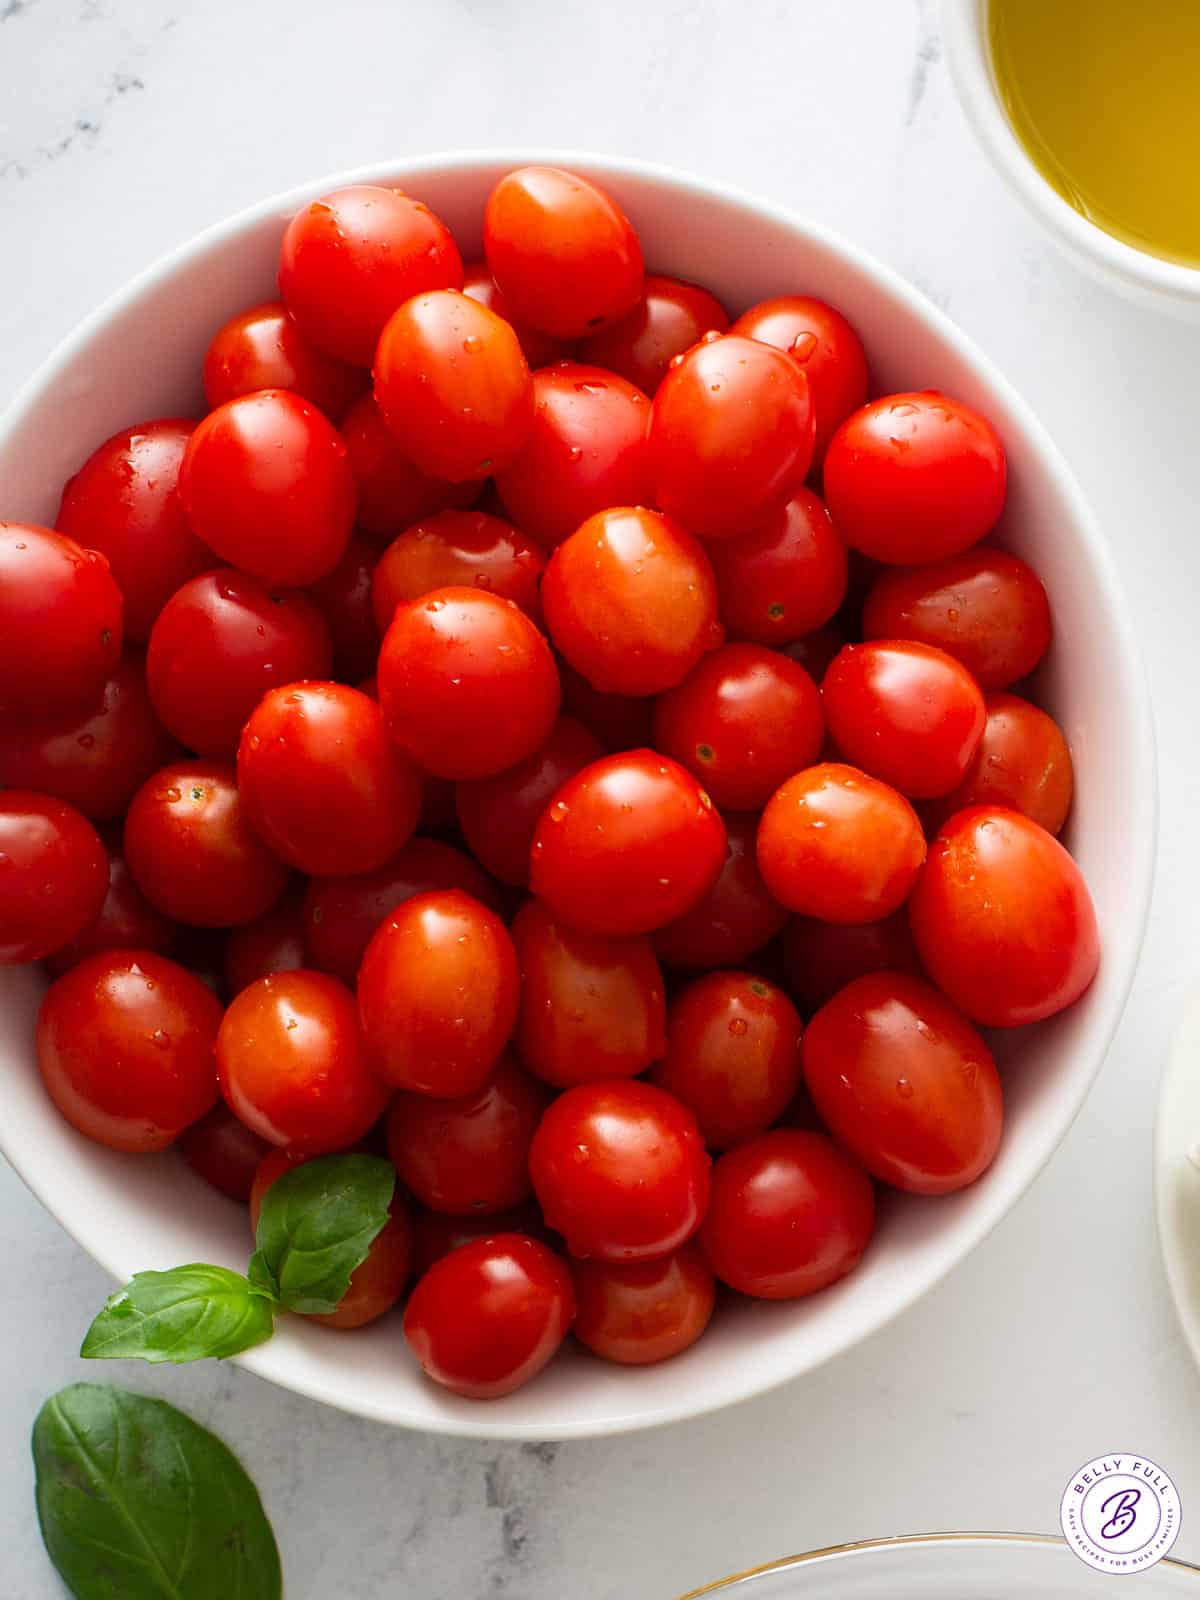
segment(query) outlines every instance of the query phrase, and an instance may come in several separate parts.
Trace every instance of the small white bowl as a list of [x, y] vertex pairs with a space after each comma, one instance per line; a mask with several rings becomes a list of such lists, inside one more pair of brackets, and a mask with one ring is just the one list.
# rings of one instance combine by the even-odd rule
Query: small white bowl
[[[91, 317], [45, 364], [0, 423], [0, 515], [50, 522], [62, 482], [98, 442], [122, 425], [200, 408], [200, 360], [212, 332], [235, 311], [272, 295], [281, 228], [299, 205], [341, 183], [394, 182], [425, 200], [452, 225], [468, 258], [479, 250], [483, 200], [502, 172], [530, 161], [557, 161], [607, 185], [637, 225], [652, 267], [704, 282], [736, 311], [766, 296], [799, 290], [826, 297], [844, 311], [865, 337], [877, 390], [937, 386], [988, 413], [1008, 447], [1011, 491], [1001, 536], [1041, 571], [1056, 610], [1057, 644], [1042, 676], [1042, 693], [1070, 738], [1078, 769], [1078, 797], [1068, 836], [1095, 897], [1103, 942], [1099, 977], [1080, 1005], [1048, 1024], [1005, 1039], [1007, 1128], [997, 1162], [970, 1190], [936, 1201], [888, 1197], [876, 1240], [858, 1272], [807, 1302], [726, 1306], [707, 1336], [682, 1358], [651, 1369], [623, 1370], [571, 1349], [529, 1387], [490, 1405], [457, 1399], [423, 1381], [404, 1350], [397, 1318], [348, 1336], [286, 1318], [272, 1341], [243, 1358], [248, 1369], [340, 1408], [390, 1423], [455, 1434], [532, 1439], [577, 1437], [647, 1427], [714, 1410], [807, 1372], [877, 1329], [933, 1286], [997, 1224], [1047, 1161], [1082, 1105], [1121, 1014], [1140, 948], [1151, 883], [1156, 813], [1152, 724], [1136, 640], [1104, 541], [1054, 444], [998, 371], [923, 296], [854, 247], [792, 213], [635, 161], [520, 149], [400, 160], [325, 178], [268, 201], [209, 230], [144, 273]], [[245, 1213], [208, 1188], [174, 1156], [126, 1158], [83, 1140], [61, 1119], [42, 1090], [30, 1047], [41, 981], [30, 969], [0, 969], [0, 1067], [6, 1079], [0, 1142], [12, 1163], [65, 1228], [117, 1279], [198, 1259], [244, 1268], [248, 1241]]]
[[992, 70], [987, 27], [988, 0], [943, 0], [941, 11], [942, 34], [950, 72], [968, 120], [999, 173], [1073, 261], [1095, 277], [1145, 305], [1191, 319], [1200, 319], [1200, 270], [1141, 251], [1115, 237], [1076, 211], [1051, 185], [1034, 164], [1008, 119]]

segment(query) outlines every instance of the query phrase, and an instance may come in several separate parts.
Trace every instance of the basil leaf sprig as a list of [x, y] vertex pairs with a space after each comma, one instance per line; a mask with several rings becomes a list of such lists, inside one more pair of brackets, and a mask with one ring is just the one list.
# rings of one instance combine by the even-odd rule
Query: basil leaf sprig
[[395, 1171], [388, 1161], [371, 1155], [349, 1154], [316, 1158], [283, 1174], [264, 1194], [256, 1231], [256, 1248], [246, 1275], [219, 1266], [192, 1264], [161, 1272], [143, 1272], [112, 1294], [86, 1333], [80, 1354], [89, 1359], [137, 1358], [152, 1362], [184, 1363], [206, 1358], [227, 1358], [269, 1339], [277, 1309], [320, 1314], [332, 1313], [346, 1293], [352, 1275], [387, 1222], [395, 1184]]
[[219, 1439], [166, 1402], [131, 1394], [105, 1385], [76, 1384], [47, 1399], [33, 1425], [32, 1448], [36, 1473], [36, 1505], [42, 1536], [51, 1560], [75, 1600], [280, 1600], [283, 1582], [277, 1545], [256, 1488], [236, 1458]]

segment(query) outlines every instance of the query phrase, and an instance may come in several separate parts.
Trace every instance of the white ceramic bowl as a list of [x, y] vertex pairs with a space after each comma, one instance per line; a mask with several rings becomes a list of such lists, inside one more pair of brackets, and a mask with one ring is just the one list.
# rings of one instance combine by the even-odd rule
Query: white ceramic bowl
[[[1156, 809], [1151, 721], [1137, 647], [1105, 544], [1053, 443], [1006, 381], [929, 302], [859, 250], [794, 214], [640, 163], [561, 152], [517, 150], [402, 160], [316, 181], [219, 224], [153, 267], [93, 315], [41, 369], [0, 424], [0, 514], [10, 519], [52, 520], [61, 483], [97, 443], [121, 425], [198, 408], [200, 359], [212, 332], [235, 310], [271, 295], [281, 229], [298, 206], [339, 183], [396, 182], [427, 201], [454, 229], [468, 257], [479, 249], [483, 198], [504, 170], [532, 160], [558, 160], [607, 184], [632, 217], [653, 266], [702, 281], [735, 309], [788, 289], [824, 295], [844, 311], [866, 339], [877, 390], [934, 385], [982, 409], [997, 425], [1009, 451], [1011, 490], [1001, 536], [1037, 564], [1054, 602], [1058, 640], [1044, 674], [1044, 696], [1068, 732], [1078, 767], [1078, 796], [1068, 840], [1091, 884], [1104, 940], [1100, 975], [1081, 1004], [1054, 1022], [1006, 1040], [1007, 1132], [994, 1167], [967, 1192], [934, 1202], [895, 1197], [884, 1204], [878, 1236], [859, 1271], [807, 1303], [731, 1306], [694, 1350], [663, 1367], [625, 1371], [572, 1350], [526, 1390], [488, 1405], [458, 1400], [423, 1382], [406, 1356], [395, 1318], [349, 1337], [287, 1319], [271, 1342], [243, 1358], [248, 1369], [338, 1407], [394, 1424], [489, 1437], [566, 1438], [645, 1427], [717, 1409], [804, 1373], [869, 1334], [922, 1295], [982, 1239], [1024, 1191], [1065, 1134], [1102, 1062], [1133, 976], [1151, 884]], [[31, 970], [0, 970], [0, 1055], [6, 1087], [0, 1139], [12, 1163], [62, 1224], [115, 1277], [200, 1259], [243, 1267], [247, 1256], [246, 1217], [171, 1156], [124, 1158], [83, 1140], [60, 1119], [41, 1089], [29, 1048], [41, 982]]]
[[1098, 279], [1142, 303], [1191, 319], [1200, 319], [1200, 270], [1143, 252], [1113, 236], [1080, 214], [1048, 183], [1029, 156], [1008, 119], [993, 75], [987, 33], [988, 0], [942, 0], [941, 20], [947, 63], [967, 117], [995, 168], [1071, 259]]

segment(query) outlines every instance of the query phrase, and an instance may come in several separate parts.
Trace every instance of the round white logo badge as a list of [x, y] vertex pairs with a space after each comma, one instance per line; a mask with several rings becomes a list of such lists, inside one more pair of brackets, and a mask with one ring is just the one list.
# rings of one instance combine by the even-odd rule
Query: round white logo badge
[[1175, 1543], [1181, 1525], [1181, 1508], [1176, 1486], [1165, 1470], [1146, 1457], [1121, 1452], [1090, 1460], [1072, 1476], [1061, 1501], [1060, 1518], [1063, 1534], [1074, 1552], [1091, 1567], [1107, 1573], [1122, 1574], [1146, 1570], [1164, 1557]]

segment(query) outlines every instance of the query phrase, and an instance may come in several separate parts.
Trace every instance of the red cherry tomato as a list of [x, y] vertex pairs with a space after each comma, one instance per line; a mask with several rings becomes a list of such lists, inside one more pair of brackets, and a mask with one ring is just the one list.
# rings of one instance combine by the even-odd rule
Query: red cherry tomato
[[772, 898], [759, 870], [756, 855], [757, 817], [726, 817], [727, 857], [711, 890], [690, 911], [653, 933], [655, 951], [662, 961], [671, 967], [700, 968], [737, 965], [768, 943], [788, 921], [788, 912]]
[[451, 507], [467, 508], [479, 496], [479, 482], [453, 484], [425, 476], [409, 459], [386, 424], [373, 395], [368, 393], [355, 403], [345, 417], [341, 430], [358, 496], [357, 520], [372, 535], [392, 537], [417, 521]]
[[847, 552], [822, 501], [808, 489], [800, 488], [787, 503], [751, 531], [713, 542], [707, 549], [717, 578], [719, 615], [730, 637], [776, 646], [787, 644], [827, 624], [842, 604], [847, 588]]
[[[345, 681], [357, 681], [374, 672], [381, 640], [372, 609], [372, 578], [379, 555], [377, 543], [357, 530], [352, 535], [337, 566], [308, 588], [309, 594], [324, 618], [332, 641], [334, 675]], [[290, 675], [294, 679], [302, 676], [323, 677], [331, 675], [328, 670]]]
[[236, 752], [242, 728], [267, 688], [309, 677], [327, 678], [333, 662], [329, 631], [315, 603], [301, 592], [275, 589], [256, 578], [224, 566], [192, 579], [167, 601], [151, 632], [145, 667], [151, 695], [160, 719], [181, 743], [200, 754], [232, 757]]
[[693, 1116], [678, 1100], [655, 1086], [636, 1079], [619, 1079], [571, 1087], [549, 1106], [534, 1137], [529, 1158], [533, 1186], [548, 1225], [564, 1236], [572, 1256], [618, 1262], [661, 1258], [680, 1248], [696, 1231], [705, 1215], [709, 1197], [710, 1163]]
[[226, 986], [231, 995], [235, 995], [261, 978], [280, 972], [298, 970], [310, 966], [304, 939], [304, 924], [301, 895], [292, 891], [258, 919], [231, 930], [225, 941], [223, 970]]
[[536, 1240], [517, 1234], [499, 1234], [461, 1246], [434, 1264], [416, 1284], [404, 1314], [404, 1336], [426, 1375], [452, 1392], [475, 1399], [492, 1399], [513, 1392], [538, 1374], [563, 1343], [575, 1310], [570, 1274], [560, 1258]]
[[212, 553], [190, 529], [178, 491], [179, 471], [194, 424], [191, 420], [162, 419], [122, 430], [99, 446], [64, 487], [55, 526], [85, 547], [100, 551], [109, 563], [111, 574], [124, 599], [124, 635], [129, 641], [147, 640], [155, 617], [172, 593], [186, 581], [213, 564]]
[[424, 768], [445, 778], [474, 779], [500, 772], [536, 751], [548, 738], [558, 713], [561, 693], [555, 664], [545, 638], [514, 603], [476, 588], [446, 587], [399, 608], [385, 636], [378, 667], [380, 701], [391, 736]]
[[564, 782], [604, 753], [601, 744], [587, 729], [570, 717], [560, 717], [540, 749], [496, 776], [458, 784], [456, 790], [457, 817], [465, 840], [477, 860], [490, 872], [506, 883], [522, 887], [528, 883], [531, 845], [538, 820]]
[[462, 286], [462, 260], [449, 230], [427, 207], [396, 189], [357, 184], [333, 192], [303, 207], [289, 223], [282, 242], [278, 282], [284, 303], [304, 335], [319, 348], [342, 361], [361, 367], [370, 366], [380, 334], [391, 313], [408, 297], [430, 290]]
[[374, 362], [374, 394], [385, 421], [421, 472], [453, 482], [482, 479], [510, 464], [521, 449], [533, 423], [533, 392], [529, 369], [513, 327], [477, 301], [454, 290], [441, 290], [409, 298], [394, 312], [382, 331]]
[[30, 962], [50, 955], [80, 935], [101, 912], [109, 880], [107, 855], [95, 828], [73, 806], [47, 795], [14, 789], [0, 790], [0, 965]]
[[803, 1030], [799, 1012], [779, 987], [747, 972], [712, 972], [688, 985], [675, 996], [668, 1011], [666, 1049], [650, 1077], [693, 1112], [705, 1143], [718, 1151], [767, 1130], [791, 1102], [801, 1081], [800, 1041]]
[[1046, 712], [1016, 695], [998, 692], [986, 696], [987, 719], [982, 739], [959, 787], [926, 809], [926, 820], [940, 826], [958, 811], [977, 805], [998, 805], [1020, 811], [1051, 833], [1058, 835], [1066, 821], [1073, 797], [1073, 763], [1062, 731]]
[[537, 900], [529, 900], [515, 918], [511, 931], [521, 971], [521, 1000], [515, 1043], [525, 1065], [558, 1088], [641, 1073], [662, 1053], [665, 1042], [665, 1001], [662, 975], [649, 940], [640, 936], [611, 937], [582, 933], [559, 922]]
[[642, 299], [626, 317], [584, 341], [580, 353], [584, 360], [621, 375], [648, 395], [653, 395], [675, 357], [683, 354], [711, 330], [722, 334], [729, 326], [729, 315], [714, 296], [698, 285], [669, 277], [652, 275], [645, 278]]
[[702, 658], [683, 682], [658, 698], [655, 719], [655, 745], [699, 777], [716, 805], [735, 811], [758, 810], [788, 777], [815, 762], [825, 738], [820, 694], [805, 669], [768, 647], [752, 644], [728, 644]]
[[802, 485], [813, 455], [814, 413], [803, 370], [785, 353], [750, 339], [725, 334], [699, 343], [668, 371], [654, 398], [649, 439], [655, 503], [699, 536], [718, 538], [743, 533], [779, 511]]
[[312, 1155], [341, 1150], [361, 1139], [380, 1117], [388, 1099], [388, 1087], [372, 1072], [352, 993], [336, 979], [307, 969], [264, 976], [236, 995], [225, 1012], [216, 1041], [219, 1087], [228, 1105], [247, 1126], [274, 1145], [289, 1146]]
[[420, 521], [398, 536], [379, 558], [372, 581], [372, 604], [375, 621], [381, 633], [386, 631], [400, 605], [444, 588], [474, 586], [515, 603], [536, 623], [542, 622], [539, 582], [545, 563], [544, 552], [508, 521], [483, 512], [447, 510]]
[[867, 400], [868, 378], [866, 355], [858, 335], [843, 315], [825, 302], [806, 296], [786, 295], [758, 303], [735, 321], [730, 332], [761, 341], [787, 352], [800, 364], [808, 380], [816, 418], [815, 461], [821, 461], [838, 426]]
[[559, 667], [564, 709], [592, 732], [607, 750], [613, 753], [652, 745], [654, 701], [647, 697], [633, 697], [606, 693], [596, 689], [564, 662], [560, 661]]
[[1003, 507], [1005, 494], [1005, 452], [996, 430], [985, 418], [967, 406], [935, 391], [888, 395], [863, 407], [843, 422], [826, 452], [823, 473], [824, 494], [838, 531], [851, 546], [882, 562], [905, 564], [940, 561], [972, 546], [994, 526]]
[[465, 1244], [509, 1233], [518, 1233], [535, 1238], [544, 1243], [553, 1244], [553, 1237], [545, 1226], [535, 1202], [531, 1200], [505, 1212], [467, 1217], [452, 1217], [442, 1214], [422, 1211], [416, 1217], [414, 1225], [414, 1272], [419, 1279], [436, 1262]]
[[176, 745], [155, 717], [140, 658], [132, 652], [125, 652], [93, 703], [77, 711], [33, 715], [0, 723], [0, 786], [33, 790], [62, 798], [93, 819], [110, 819], [122, 815], [139, 785], [178, 751]]
[[487, 1081], [477, 1092], [457, 1099], [440, 1099], [402, 1091], [393, 1097], [387, 1119], [388, 1152], [401, 1178], [417, 1200], [434, 1211], [463, 1216], [501, 1212], [519, 1204], [532, 1193], [528, 1169], [528, 1147], [550, 1097], [544, 1088], [510, 1058], [502, 1058]]
[[242, 1123], [223, 1102], [219, 1102], [203, 1117], [184, 1131], [178, 1142], [179, 1152], [187, 1163], [206, 1183], [231, 1199], [243, 1203], [248, 1202], [258, 1165], [271, 1149], [270, 1145]]
[[88, 956], [115, 949], [142, 949], [161, 954], [171, 952], [178, 931], [173, 922], [150, 904], [133, 879], [122, 855], [110, 852], [108, 863], [108, 889], [99, 912], [77, 935], [46, 958], [47, 969], [54, 976], [60, 976]]
[[338, 683], [306, 682], [269, 690], [247, 721], [238, 750], [238, 781], [247, 818], [277, 856], [300, 871], [325, 876], [373, 871], [388, 861], [413, 833], [421, 807], [420, 773], [389, 739], [380, 708], [368, 695]]
[[898, 909], [910, 893], [925, 858], [925, 839], [912, 805], [895, 790], [851, 766], [825, 762], [793, 776], [775, 793], [762, 814], [757, 837], [757, 861], [771, 895], [788, 909], [839, 924], [877, 921]]
[[710, 1268], [723, 1282], [742, 1293], [763, 1299], [792, 1299], [811, 1294], [843, 1278], [860, 1263], [874, 1229], [874, 1197], [871, 1182], [860, 1166], [821, 1132], [781, 1128], [747, 1141], [724, 1154], [714, 1167], [710, 1208], [699, 1241]]
[[804, 916], [792, 917], [783, 933], [781, 949], [787, 988], [806, 1015], [811, 1015], [848, 984], [865, 975], [882, 970], [918, 975], [921, 969], [904, 910], [865, 924], [837, 925]]
[[985, 1026], [1008, 1027], [1040, 1020], [1070, 1006], [1090, 986], [1100, 958], [1095, 910], [1081, 872], [1061, 844], [1036, 823], [1012, 809], [981, 805], [957, 814], [944, 825], [934, 842], [908, 908], [919, 957], [936, 984], [974, 1021]]
[[216, 408], [197, 426], [188, 443], [179, 477], [179, 491], [192, 529], [224, 561], [273, 585], [307, 585], [334, 569], [346, 548], [355, 514], [355, 483], [341, 436], [324, 415], [300, 396], [276, 388], [238, 397]]
[[830, 737], [845, 758], [912, 798], [926, 798], [946, 794], [961, 783], [982, 738], [986, 715], [981, 689], [964, 666], [943, 651], [910, 641], [893, 640], [846, 646], [833, 661], [822, 682], [821, 696]]
[[707, 1328], [715, 1302], [715, 1283], [700, 1251], [691, 1244], [660, 1260], [617, 1263], [597, 1261], [575, 1262], [571, 1265], [577, 1308], [572, 1330], [578, 1340], [599, 1357], [624, 1365], [648, 1365], [672, 1358], [695, 1343]]
[[606, 693], [652, 695], [679, 683], [707, 650], [722, 642], [716, 615], [716, 589], [711, 567], [700, 545], [683, 527], [659, 513], [639, 507], [618, 507], [595, 514], [553, 552], [541, 586], [548, 629], [556, 648], [592, 686]]
[[329, 356], [306, 339], [280, 302], [268, 302], [239, 313], [220, 328], [210, 344], [204, 360], [203, 379], [208, 408], [212, 409], [238, 396], [266, 389], [285, 389], [301, 395], [338, 425], [351, 404], [367, 389], [369, 380], [363, 370]]
[[114, 1149], [137, 1153], [162, 1150], [209, 1110], [218, 1098], [213, 1048], [221, 1015], [220, 1003], [199, 979], [175, 963], [152, 952], [113, 950], [89, 957], [54, 982], [46, 992], [38, 1018], [36, 1042], [38, 1066], [50, 1096], [67, 1121], [86, 1137]]
[[588, 334], [632, 311], [643, 290], [643, 261], [637, 233], [610, 195], [584, 178], [549, 166], [529, 166], [509, 173], [498, 182], [487, 200], [484, 219], [484, 248], [490, 272], [518, 319], [546, 333], [569, 339]]
[[440, 890], [414, 895], [393, 910], [371, 938], [358, 973], [358, 1003], [374, 1065], [391, 1086], [445, 1099], [477, 1093], [492, 1072], [516, 1024], [519, 987], [518, 961], [508, 931], [495, 913], [459, 890]]
[[43, 716], [94, 705], [119, 661], [122, 643], [122, 599], [104, 556], [53, 530], [33, 525], [0, 522], [0, 714], [24, 714], [34, 707]]
[[129, 806], [124, 829], [124, 855], [136, 883], [152, 904], [175, 920], [203, 927], [229, 927], [254, 920], [275, 904], [287, 885], [288, 871], [250, 827], [238, 790], [232, 764], [199, 758], [180, 761], [163, 768], [144, 783]]
[[862, 612], [865, 639], [908, 639], [939, 648], [961, 661], [984, 689], [1004, 688], [1033, 671], [1051, 643], [1052, 621], [1046, 592], [1035, 572], [1020, 558], [990, 546], [981, 546], [927, 567], [884, 570], [871, 587]]
[[438, 840], [415, 836], [388, 862], [374, 872], [340, 877], [316, 878], [307, 883], [304, 894], [304, 938], [314, 964], [353, 985], [368, 943], [389, 912], [416, 894], [437, 889], [458, 889], [498, 912], [502, 907], [495, 885], [464, 852]]
[[538, 822], [531, 852], [531, 890], [560, 920], [590, 933], [627, 934], [654, 931], [693, 908], [712, 888], [724, 862], [726, 839], [724, 825], [706, 793], [682, 766], [647, 749], [601, 758], [569, 779]]
[[496, 476], [496, 488], [507, 511], [522, 528], [546, 545], [558, 544], [589, 517], [611, 506], [648, 504], [651, 494], [646, 437], [651, 408], [645, 394], [611, 371], [566, 360], [533, 374], [534, 410], [533, 423], [520, 454]]
[[498, 288], [485, 261], [479, 261], [465, 265], [462, 289], [464, 294], [486, 307], [511, 325], [531, 369], [547, 366], [565, 355], [567, 347], [563, 341], [521, 323], [512, 313], [507, 301]]

